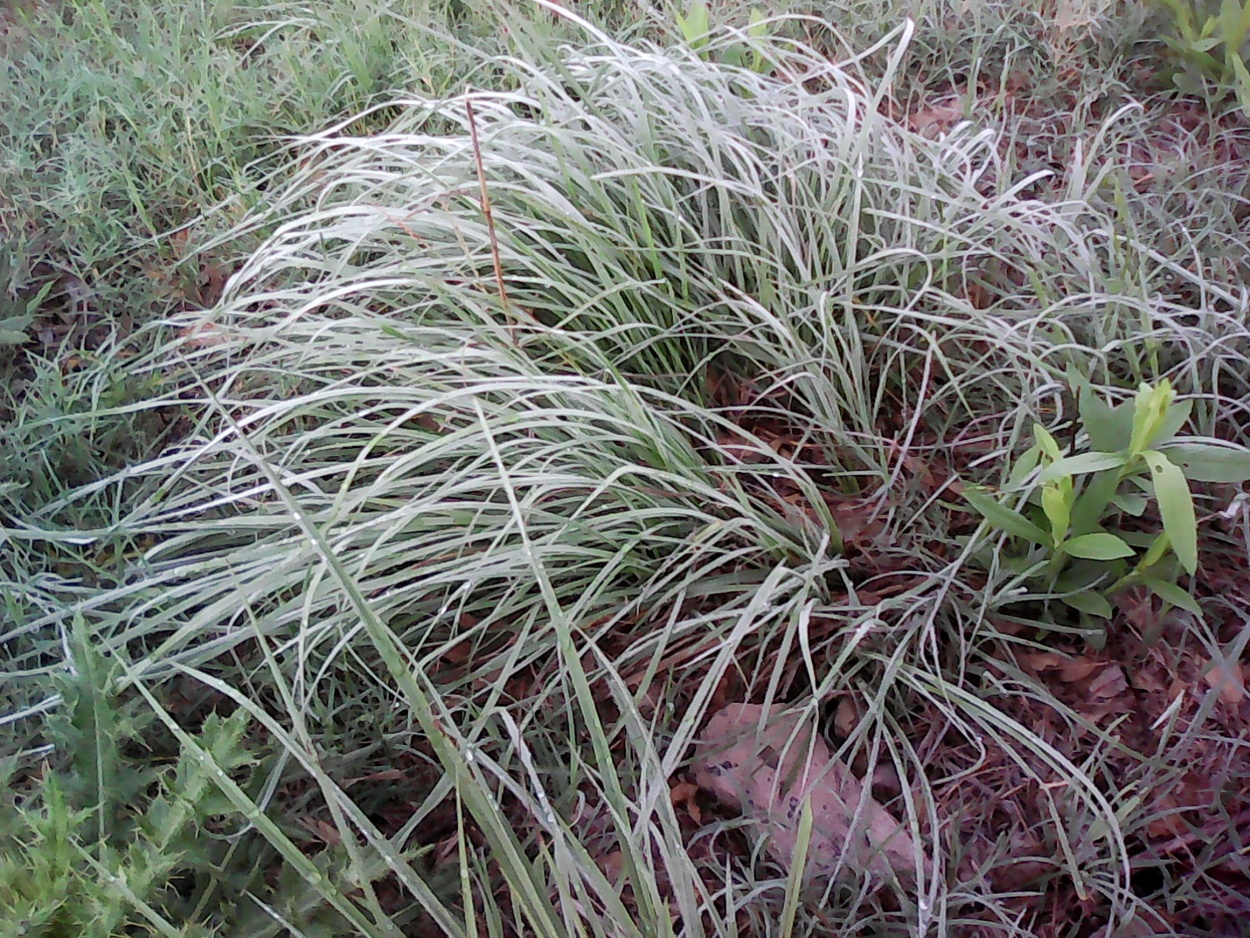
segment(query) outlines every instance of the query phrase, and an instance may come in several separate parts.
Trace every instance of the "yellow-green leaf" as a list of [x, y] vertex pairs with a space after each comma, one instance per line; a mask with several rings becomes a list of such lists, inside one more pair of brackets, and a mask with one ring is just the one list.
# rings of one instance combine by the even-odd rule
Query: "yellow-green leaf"
[[1052, 544], [1050, 536], [1038, 526], [1019, 513], [1001, 504], [995, 499], [982, 491], [965, 490], [964, 497], [992, 526], [1014, 536], [1020, 537], [1038, 544], [1048, 546]]
[[1130, 456], [1142, 453], [1153, 443], [1175, 395], [1169, 381], [1164, 379], [1155, 388], [1148, 384], [1142, 384], [1134, 401], [1133, 427], [1129, 446]]
[[1077, 536], [1066, 541], [1058, 548], [1064, 553], [1077, 558], [1106, 561], [1130, 557], [1135, 554], [1135, 550], [1119, 537], [1108, 532], [1096, 532]]
[[1052, 543], [1057, 544], [1065, 538], [1068, 532], [1070, 520], [1070, 488], [1067, 492], [1056, 483], [1051, 483], [1044, 487], [1041, 496], [1043, 510], [1051, 526]]
[[1037, 444], [1052, 463], [1062, 458], [1062, 452], [1056, 440], [1041, 424], [1034, 423], [1033, 430]]
[[1044, 483], [1067, 476], [1103, 471], [1109, 469], [1122, 467], [1125, 462], [1124, 457], [1116, 453], [1088, 452], [1062, 458], [1054, 462], [1039, 474], [1038, 481]]
[[1161, 452], [1150, 450], [1142, 454], [1151, 471], [1157, 501], [1165, 530], [1171, 542], [1173, 550], [1186, 571], [1192, 575], [1196, 572], [1198, 563], [1196, 515], [1188, 483], [1181, 469], [1170, 461]]
[[1203, 615], [1201, 607], [1191, 595], [1177, 584], [1157, 578], [1149, 577], [1142, 580], [1144, 585], [1163, 600], [1171, 605], [1185, 610], [1199, 617]]
[[1069, 606], [1094, 617], [1108, 619], [1112, 617], [1113, 610], [1109, 602], [1101, 593], [1086, 591], [1060, 597], [1061, 601]]

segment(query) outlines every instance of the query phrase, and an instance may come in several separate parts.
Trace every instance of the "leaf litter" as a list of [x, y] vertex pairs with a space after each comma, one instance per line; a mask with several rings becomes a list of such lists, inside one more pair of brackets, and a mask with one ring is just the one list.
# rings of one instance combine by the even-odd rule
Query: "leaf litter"
[[[743, 812], [767, 839], [766, 849], [772, 859], [787, 869], [802, 861], [807, 879], [866, 874], [876, 887], [895, 882], [914, 882], [918, 858], [926, 877], [932, 872], [932, 861], [916, 845], [904, 826], [876, 801], [850, 768], [831, 753], [828, 746], [795, 711], [736, 702], [713, 714], [700, 739], [695, 765], [695, 782], [721, 802]], [[806, 856], [796, 856], [804, 807], [810, 803], [812, 828]]]

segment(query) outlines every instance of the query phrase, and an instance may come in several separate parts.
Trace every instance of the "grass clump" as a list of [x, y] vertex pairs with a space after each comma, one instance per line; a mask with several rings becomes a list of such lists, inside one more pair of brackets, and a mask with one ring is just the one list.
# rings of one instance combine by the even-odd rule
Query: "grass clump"
[[[54, 502], [65, 489], [95, 481], [156, 452], [177, 428], [178, 410], [151, 410], [152, 384], [129, 377], [126, 364], [166, 338], [159, 321], [171, 312], [211, 305], [236, 255], [253, 246], [241, 241], [206, 246], [260, 203], [286, 172], [287, 136], [326, 126], [343, 114], [365, 111], [382, 97], [413, 85], [437, 93], [479, 59], [458, 53], [455, 39], [430, 30], [446, 23], [439, 5], [339, 2], [315, 6], [223, 2], [107, 4], [58, 0], [5, 6], [0, 20], [0, 206], [0, 483], [23, 511], [57, 518]], [[112, 518], [111, 506], [101, 506], [61, 522], [92, 527]], [[379, 113], [354, 125], [357, 130], [381, 128], [389, 118]], [[481, 24], [468, 14], [462, 18], [463, 38], [472, 38]], [[79, 564], [83, 558], [61, 556], [47, 560]]]
[[[213, 921], [222, 934], [693, 935], [825, 933], [1084, 934], [1161, 920], [1217, 921], [1204, 899], [1160, 900], [1142, 870], [1171, 870], [1204, 789], [1190, 767], [1240, 766], [1226, 675], [1244, 644], [1224, 606], [1246, 546], [1219, 524], [1232, 493], [1195, 484], [1187, 626], [1160, 620], [1167, 655], [1133, 638], [1148, 625], [1149, 603], [1118, 607], [1101, 658], [1087, 656], [1088, 624], [1023, 586], [960, 496], [966, 483], [1006, 484], [1029, 436], [1056, 441], [1080, 410], [1065, 392], [1074, 374], [1119, 414], [1141, 382], [1174, 390], [1187, 432], [1235, 446], [1247, 442], [1239, 395], [1250, 347], [1243, 299], [1213, 266], [1188, 271], [1202, 302], [1158, 295], [1189, 234], [1170, 244], [1114, 199], [1120, 164], [1090, 156], [1051, 190], [1015, 172], [998, 136], [966, 124], [929, 136], [895, 114], [910, 24], [842, 66], [797, 39], [814, 20], [702, 35], [699, 49], [617, 41], [566, 11], [551, 9], [582, 35], [575, 45], [514, 23], [512, 53], [489, 60], [492, 90], [408, 95], [387, 103], [384, 132], [359, 119], [298, 139], [298, 161], [271, 176], [263, 203], [228, 238], [259, 241], [208, 311], [169, 318], [161, 345], [128, 359], [125, 374], [150, 390], [127, 414], [185, 414], [162, 452], [59, 491], [12, 530], [10, 623], [1, 638], [20, 667], [26, 712], [53, 707], [42, 682], [57, 667], [56, 640], [80, 620], [184, 753], [206, 751], [172, 689], [187, 685], [244, 715], [274, 756], [254, 779], [212, 778], [257, 853], [263, 884]], [[749, 824], [692, 793], [686, 766], [710, 712], [736, 701], [794, 710], [816, 727], [918, 844], [919, 883], [878, 888], [853, 869], [813, 884], [770, 860]], [[1122, 671], [1131, 659], [1140, 699], [1164, 705], [1139, 727], [1088, 703], [1132, 694]], [[1169, 884], [1183, 894], [1225, 861], [1214, 855]], [[40, 568], [41, 557], [71, 548], [93, 567]], [[89, 504], [109, 508], [92, 526], [63, 522]]]

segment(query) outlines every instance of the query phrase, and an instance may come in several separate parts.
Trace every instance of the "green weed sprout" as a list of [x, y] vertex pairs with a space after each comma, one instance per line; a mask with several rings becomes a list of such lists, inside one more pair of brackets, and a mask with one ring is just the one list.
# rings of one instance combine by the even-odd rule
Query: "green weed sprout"
[[1250, 0], [1220, 0], [1218, 8], [1209, 0], [1158, 0], [1170, 12], [1176, 35], [1161, 37], [1185, 66], [1174, 78], [1181, 90], [1189, 91], [1197, 78], [1208, 80], [1235, 93], [1243, 111], [1250, 117], [1250, 70], [1246, 63], [1246, 53], [1250, 38]]
[[[1088, 449], [1066, 456], [1053, 435], [1038, 423], [1033, 428], [1035, 443], [1017, 461], [1002, 495], [1024, 493], [1024, 506], [1018, 511], [982, 487], [968, 490], [964, 498], [994, 528], [1030, 545], [1025, 555], [1007, 563], [1022, 572], [1041, 579], [1048, 590], [1084, 617], [1107, 620], [1113, 611], [1107, 596], [1134, 585], [1144, 586], [1167, 603], [1202, 615], [1196, 601], [1178, 584], [1179, 568], [1192, 577], [1198, 570], [1197, 522], [1190, 485], [1191, 481], [1237, 483], [1250, 479], [1250, 451], [1213, 441], [1176, 437], [1189, 419], [1192, 403], [1178, 401], [1169, 381], [1142, 385], [1134, 398], [1112, 407], [1085, 381], [1075, 379], [1079, 388], [1078, 409]], [[1126, 529], [1125, 516], [1142, 517], [1153, 499], [1163, 528], [1155, 535]]]
[[714, 30], [711, 21], [710, 8], [705, 0], [692, 0], [685, 14], [675, 12], [675, 20], [683, 41], [705, 61], [715, 61], [732, 66], [746, 68], [762, 75], [769, 70], [770, 64], [757, 42], [767, 37], [768, 31], [766, 16], [759, 8], [752, 8], [746, 33], [752, 42], [713, 46], [711, 41]]
[[19, 296], [17, 282], [18, 275], [11, 254], [0, 245], [0, 347], [24, 344], [28, 339], [28, 330], [34, 322], [35, 316], [54, 286], [54, 281], [48, 281], [32, 297], [26, 298]]

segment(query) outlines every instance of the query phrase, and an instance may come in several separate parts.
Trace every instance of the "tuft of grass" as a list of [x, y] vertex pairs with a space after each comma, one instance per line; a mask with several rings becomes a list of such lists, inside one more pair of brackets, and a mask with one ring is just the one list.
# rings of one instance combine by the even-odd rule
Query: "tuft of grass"
[[72, 2], [35, 4], [19, 12], [20, 37], [13, 40], [0, 86], [6, 100], [0, 158], [6, 236], [60, 273], [72, 274], [89, 287], [106, 290], [118, 264], [172, 259], [166, 236], [211, 206], [227, 203], [236, 216], [256, 204], [266, 163], [273, 168], [284, 136], [329, 123], [337, 114], [361, 110], [420, 74], [435, 93], [454, 73], [450, 46], [418, 41], [434, 12], [426, 4], [374, 5], [330, 3], [307, 9], [296, 5], [200, 2], [175, 6], [151, 0], [119, 5]]
[[[213, 775], [232, 817], [265, 845], [265, 879], [220, 926], [223, 934], [334, 934], [647, 935], [815, 932], [1034, 934], [1053, 928], [1048, 903], [1074, 897], [1107, 933], [1159, 903], [1135, 884], [1132, 852], [1163, 809], [1141, 793], [1177, 779], [1214, 702], [1148, 754], [1036, 681], [1027, 664], [1072, 623], [1039, 619], [969, 513], [945, 498], [952, 481], [1001, 482], [1035, 422], [1057, 432], [1074, 408], [1062, 392], [1072, 368], [1109, 400], [1126, 400], [1140, 380], [1169, 381], [1190, 404], [1195, 432], [1245, 443], [1243, 382], [1250, 348], [1244, 293], [1218, 262], [1184, 263], [1192, 246], [1217, 243], [1225, 221], [1167, 227], [1127, 197], [1116, 146], [1137, 112], [1118, 113], [1051, 185], [1013, 163], [999, 135], [966, 123], [932, 139], [901, 121], [899, 89], [934, 80], [908, 68], [912, 23], [857, 45], [865, 52], [838, 66], [799, 35], [828, 32], [814, 17], [714, 32], [700, 50], [620, 40], [547, 3], [560, 29], [509, 22], [511, 50], [482, 64], [485, 89], [360, 100], [358, 115], [297, 139], [297, 159], [274, 169], [254, 210], [205, 250], [257, 242], [208, 311], [168, 317], [123, 367], [145, 399], [101, 399], [87, 376], [65, 398], [87, 397], [78, 419], [184, 414], [164, 448], [41, 490], [38, 507], [9, 506], [3, 643], [21, 683], [10, 725], [53, 706], [45, 680], [64, 667], [58, 643], [78, 623], [124, 665], [122, 681], [197, 765], [211, 761], [173, 688], [189, 687], [246, 716], [274, 753], [252, 785]], [[933, 879], [883, 897], [852, 877], [799, 893], [731, 817], [695, 818], [672, 794], [707, 713], [731, 698], [793, 707], [823, 727], [834, 709], [839, 757], [898, 780], [889, 805], [938, 862]], [[23, 416], [20, 432], [72, 448], [63, 415]], [[1210, 659], [1226, 639], [1197, 621], [1177, 646]], [[1242, 563], [1236, 538], [1214, 538], [1217, 556]], [[1034, 864], [1018, 882], [994, 874], [1024, 857]], [[1220, 492], [1200, 491], [1203, 514], [1224, 510]], [[1184, 278], [1194, 294], [1159, 295], [1169, 277]], [[980, 24], [973, 47], [1011, 34]], [[945, 39], [924, 16], [922, 44]], [[920, 4], [949, 19], [956, 5]]]

